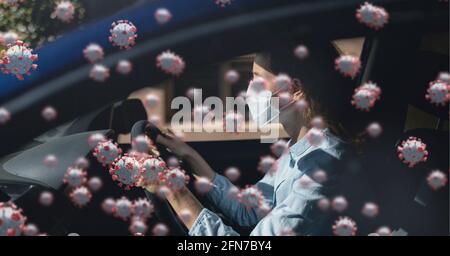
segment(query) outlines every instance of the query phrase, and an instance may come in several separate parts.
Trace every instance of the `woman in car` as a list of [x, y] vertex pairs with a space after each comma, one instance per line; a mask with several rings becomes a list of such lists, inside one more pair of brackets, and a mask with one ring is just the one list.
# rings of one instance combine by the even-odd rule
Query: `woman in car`
[[[279, 90], [272, 81], [280, 73], [289, 74], [293, 82], [288, 91], [292, 97], [290, 102], [278, 111], [276, 109], [268, 113], [255, 107], [254, 102], [261, 102], [258, 97], [248, 91], [247, 96], [251, 116], [255, 122], [263, 125], [278, 119], [290, 138], [288, 150], [278, 159], [272, 170], [254, 185], [262, 192], [264, 199], [257, 208], [249, 207], [229, 197], [235, 187], [227, 178], [215, 172], [195, 150], [174, 136], [158, 136], [156, 142], [165, 146], [191, 166], [194, 176], [208, 177], [214, 185], [206, 196], [227, 218], [241, 226], [254, 228], [250, 235], [281, 235], [285, 234], [308, 235], [321, 235], [330, 233], [330, 214], [321, 210], [318, 204], [320, 199], [333, 196], [333, 190], [338, 184], [338, 178], [342, 172], [343, 158], [351, 147], [343, 124], [349, 115], [348, 108], [352, 88], [348, 79], [342, 78], [334, 68], [334, 60], [338, 53], [331, 43], [310, 47], [311, 57], [305, 60], [296, 59], [290, 47], [280, 46], [266, 53], [257, 54], [253, 66], [254, 79], [258, 77], [263, 78], [267, 83], [267, 92], [273, 97], [278, 97]], [[167, 199], [177, 213], [187, 209], [192, 213], [192, 218], [183, 220], [191, 235], [239, 235], [233, 228], [225, 224], [217, 214], [204, 207], [188, 189], [181, 192], [175, 192]], [[319, 143], [313, 141], [315, 135], [323, 135]], [[317, 122], [316, 117], [321, 117], [322, 122]], [[269, 208], [270, 213], [265, 212]], [[149, 191], [155, 190], [150, 187]]]

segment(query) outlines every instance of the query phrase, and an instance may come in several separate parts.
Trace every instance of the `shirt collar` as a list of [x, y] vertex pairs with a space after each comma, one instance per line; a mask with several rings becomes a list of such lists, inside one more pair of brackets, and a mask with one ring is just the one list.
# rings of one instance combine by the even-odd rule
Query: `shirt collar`
[[[288, 151], [292, 159], [296, 160], [307, 150], [312, 146], [308, 141], [305, 134], [299, 141], [298, 141], [293, 145], [288, 148]], [[323, 131], [323, 132], [325, 136], [328, 130], [326, 127]], [[291, 140], [289, 140], [288, 142], [288, 146], [290, 144]]]

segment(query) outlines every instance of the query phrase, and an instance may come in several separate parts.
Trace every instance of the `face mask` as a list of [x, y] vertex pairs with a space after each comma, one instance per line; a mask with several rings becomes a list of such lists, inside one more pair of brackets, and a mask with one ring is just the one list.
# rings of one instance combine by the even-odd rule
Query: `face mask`
[[274, 100], [272, 97], [273, 95], [271, 91], [267, 90], [262, 91], [258, 93], [253, 92], [250, 88], [247, 91], [247, 104], [249, 108], [251, 118], [260, 128], [268, 124], [280, 115], [279, 104], [278, 100]]

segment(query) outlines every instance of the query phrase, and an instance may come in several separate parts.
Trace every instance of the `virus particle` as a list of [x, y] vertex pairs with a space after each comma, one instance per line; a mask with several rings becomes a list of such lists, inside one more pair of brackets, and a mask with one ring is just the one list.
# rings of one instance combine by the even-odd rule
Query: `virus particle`
[[379, 209], [378, 205], [372, 202], [369, 202], [365, 203], [361, 211], [362, 215], [363, 215], [369, 218], [373, 218], [377, 216], [379, 213]]
[[381, 29], [384, 25], [388, 23], [389, 19], [389, 15], [387, 11], [383, 8], [378, 6], [375, 6], [369, 3], [366, 2], [363, 4], [357, 9], [356, 13], [356, 17], [359, 22], [363, 24], [364, 24], [370, 28], [377, 30]]
[[95, 63], [102, 60], [104, 57], [104, 52], [103, 48], [99, 45], [95, 43], [90, 43], [83, 51], [84, 56], [87, 60], [87, 61], [91, 63]]
[[39, 197], [39, 203], [42, 205], [47, 207], [53, 204], [54, 198], [53, 194], [51, 192], [47, 191], [42, 191]]
[[371, 81], [369, 81], [364, 83], [359, 87], [362, 89], [366, 89], [370, 91], [375, 94], [377, 100], [378, 98], [379, 100], [382, 90], [381, 92], [381, 88], [375, 83]]
[[80, 168], [73, 167], [69, 167], [66, 172], [64, 176], [64, 183], [73, 188], [75, 188], [81, 186], [85, 184], [87, 180], [87, 172], [84, 170]]
[[383, 226], [381, 227], [376, 230], [376, 234], [380, 236], [390, 236], [392, 235], [392, 231], [389, 227], [385, 226]]
[[325, 123], [322, 117], [321, 116], [317, 116], [313, 118], [312, 118], [310, 123], [311, 127], [313, 127], [319, 129], [324, 129], [325, 127]]
[[345, 197], [341, 196], [336, 196], [332, 201], [331, 206], [333, 210], [339, 213], [343, 212], [344, 211], [348, 208], [348, 203]]
[[57, 167], [59, 162], [57, 157], [54, 155], [53, 154], [49, 154], [44, 157], [43, 163], [48, 169], [53, 170]]
[[360, 87], [358, 87], [357, 89], [356, 87], [354, 94], [353, 93], [351, 104], [357, 108], [357, 109], [368, 112], [374, 106], [377, 99], [376, 94], [367, 89], [364, 89]]
[[336, 59], [335, 62], [335, 67], [342, 75], [346, 77], [350, 77], [353, 79], [359, 71], [361, 66], [361, 62], [360, 62], [359, 58], [351, 55], [342, 55]]
[[5, 124], [11, 120], [11, 115], [9, 111], [5, 108], [4, 107], [0, 107], [0, 125], [1, 125]]
[[227, 178], [232, 182], [235, 182], [240, 178], [241, 174], [238, 168], [234, 167], [230, 167], [226, 169], [224, 173]]
[[273, 84], [275, 85], [275, 89], [278, 91], [286, 91], [291, 89], [292, 85], [292, 79], [286, 74], [278, 74], [274, 79]]
[[89, 160], [84, 157], [80, 157], [76, 159], [73, 166], [76, 168], [87, 169], [88, 169], [90, 165]]
[[172, 168], [167, 171], [165, 175], [166, 183], [169, 188], [173, 191], [177, 191], [181, 190], [185, 188], [185, 185], [189, 183], [189, 176], [185, 174], [185, 171], [178, 168]]
[[113, 207], [113, 212], [114, 216], [125, 221], [128, 220], [131, 216], [134, 210], [133, 209], [133, 205], [131, 201], [128, 198], [124, 197], [120, 197], [122, 198], [116, 200], [115, 205], [114, 209]]
[[262, 192], [255, 186], [247, 186], [247, 187], [239, 191], [238, 195], [237, 193], [237, 198], [239, 202], [243, 204], [248, 208], [254, 208], [256, 209], [262, 206], [264, 198]]
[[29, 75], [31, 70], [35, 70], [38, 65], [33, 63], [38, 60], [38, 55], [32, 53], [33, 50], [29, 48], [22, 41], [18, 41], [14, 44], [9, 44], [7, 50], [0, 55], [4, 57], [0, 61], [0, 68], [4, 74], [12, 74], [16, 76], [20, 80], [24, 79], [23, 75]]
[[156, 115], [151, 115], [149, 118], [149, 122], [150, 122], [154, 125], [158, 127], [161, 126], [161, 118], [160, 116], [155, 114]]
[[301, 113], [302, 113], [307, 109], [308, 105], [309, 105], [307, 101], [303, 99], [299, 99], [301, 100], [296, 101], [294, 106], [297, 111]]
[[120, 20], [112, 23], [110, 31], [111, 35], [110, 34], [109, 40], [113, 45], [118, 47], [122, 49], [128, 49], [131, 47], [135, 45], [135, 41], [137, 37], [137, 28], [130, 21], [126, 20]]
[[144, 198], [139, 198], [133, 202], [133, 215], [145, 220], [151, 217], [154, 211], [154, 206], [148, 199]]
[[155, 236], [167, 236], [169, 233], [169, 229], [166, 225], [162, 223], [157, 223], [152, 230], [152, 234]]
[[211, 109], [207, 106], [201, 105], [197, 105], [193, 107], [192, 114], [194, 118], [194, 123], [198, 125], [199, 125], [203, 124], [203, 120], [207, 117], [210, 112], [211, 114]]
[[235, 200], [239, 201], [239, 196], [240, 190], [239, 188], [235, 186], [231, 186], [227, 192], [226, 190], [226, 194], [229, 199]]
[[232, 70], [229, 70], [225, 73], [224, 78], [225, 82], [231, 85], [234, 84], [238, 82], [240, 78], [240, 74], [235, 70], [231, 69]]
[[53, 19], [58, 19], [63, 22], [68, 23], [69, 23], [73, 20], [75, 12], [75, 7], [73, 3], [69, 1], [62, 1], [58, 3], [57, 3], [53, 12], [51, 15], [52, 20]]
[[231, 4], [232, 0], [214, 0], [216, 4], [220, 6], [220, 7], [224, 7]]
[[195, 180], [195, 187], [196, 191], [200, 194], [206, 194], [212, 189], [213, 185], [210, 179], [206, 177], [200, 177]]
[[286, 91], [284, 91], [278, 94], [279, 106], [280, 109], [284, 109], [290, 105], [293, 101], [293, 96], [290, 92]]
[[88, 188], [84, 186], [82, 186], [75, 188], [70, 194], [70, 196], [72, 203], [76, 206], [80, 208], [84, 207], [87, 203], [89, 203], [92, 197], [92, 195]]
[[103, 187], [103, 183], [101, 179], [98, 177], [91, 177], [88, 181], [87, 183], [89, 188], [92, 192], [97, 192]]
[[140, 153], [148, 153], [150, 149], [151, 145], [151, 140], [145, 135], [139, 135], [132, 140], [132, 150], [133, 150]]
[[48, 106], [42, 109], [44, 110], [41, 111], [41, 115], [44, 120], [48, 122], [52, 121], [56, 119], [58, 114], [57, 115], [57, 111], [54, 107], [50, 106]]
[[106, 81], [109, 77], [110, 76], [110, 72], [109, 68], [101, 64], [95, 64], [91, 69], [89, 74], [90, 78], [97, 82], [102, 82]]
[[267, 83], [265, 79], [259, 76], [257, 77], [256, 77], [252, 80], [249, 83], [249, 88], [248, 93], [258, 95], [259, 93], [267, 91]]
[[448, 84], [450, 84], [450, 73], [448, 72], [440, 72], [438, 75], [436, 80], [438, 80], [444, 82]]
[[163, 186], [158, 187], [157, 191], [157, 195], [161, 200], [165, 200], [169, 195], [171, 193], [170, 188], [166, 187], [168, 186], [163, 185]]
[[317, 206], [321, 211], [325, 211], [324, 212], [329, 210], [331, 204], [330, 203], [329, 199], [325, 198], [322, 198], [317, 201]]
[[446, 175], [441, 171], [439, 170], [434, 170], [428, 175], [427, 180], [427, 182], [430, 187], [435, 191], [439, 190], [440, 189], [446, 185], [448, 180], [447, 179]]
[[90, 135], [88, 139], [88, 143], [90, 148], [95, 148], [100, 142], [104, 142], [108, 140], [106, 138], [103, 134], [99, 133], [95, 133], [91, 135]]
[[21, 235], [27, 218], [22, 215], [22, 210], [15, 205], [14, 203], [10, 202], [0, 202], [0, 236], [17, 236]]
[[139, 180], [141, 171], [141, 164], [135, 159], [126, 154], [121, 157], [117, 158], [112, 164], [109, 170], [110, 175], [111, 175], [113, 180], [119, 182], [119, 187], [124, 187], [125, 190], [130, 190], [131, 187], [135, 186]]
[[131, 62], [127, 60], [121, 60], [117, 63], [116, 68], [116, 72], [122, 75], [127, 75], [131, 73], [133, 69], [133, 66]]
[[114, 162], [115, 159], [121, 155], [122, 151], [119, 147], [117, 143], [113, 143], [111, 139], [106, 141], [102, 141], [98, 143], [94, 150], [93, 154], [101, 164], [105, 166], [110, 164]]
[[244, 130], [245, 126], [245, 120], [244, 116], [240, 113], [232, 111], [225, 113], [223, 126], [224, 124], [224, 130], [227, 132], [232, 132], [236, 133]]
[[397, 147], [398, 156], [400, 160], [411, 168], [415, 166], [417, 164], [421, 162], [425, 162], [427, 160], [428, 156], [428, 152], [426, 149], [426, 144], [421, 141], [421, 139], [414, 137], [409, 137], [407, 140], [402, 142], [401, 146]]
[[185, 63], [183, 59], [181, 57], [174, 53], [170, 51], [165, 51], [163, 52], [157, 56], [156, 60], [156, 64], [158, 68], [159, 68], [164, 72], [171, 75], [179, 76], [184, 71], [185, 67]]
[[294, 50], [294, 54], [297, 58], [301, 60], [305, 59], [309, 56], [309, 52], [308, 48], [304, 45], [298, 45]]
[[167, 159], [167, 166], [170, 168], [175, 168], [180, 166], [180, 160], [177, 158], [173, 156]]
[[260, 159], [259, 164], [258, 162], [257, 170], [264, 174], [274, 171], [275, 168], [273, 168], [276, 162], [276, 160], [274, 157], [270, 156], [262, 156]]
[[26, 236], [37, 236], [39, 233], [39, 228], [34, 224], [30, 223], [26, 225], [25, 225], [23, 229], [23, 235]]
[[357, 233], [357, 228], [356, 224], [351, 218], [347, 217], [339, 217], [339, 219], [335, 221], [334, 225], [332, 226], [333, 230], [333, 233], [337, 236], [353, 236]]
[[134, 235], [139, 234], [144, 234], [147, 232], [148, 228], [148, 227], [144, 219], [137, 217], [133, 217], [131, 221], [129, 229], [130, 233]]
[[159, 8], [155, 11], [154, 16], [154, 17], [158, 24], [162, 25], [167, 23], [171, 20], [172, 16], [171, 12], [168, 9], [164, 8]]
[[319, 169], [315, 171], [314, 170], [312, 177], [315, 182], [322, 184], [328, 181], [328, 176], [326, 172], [323, 170]]
[[159, 105], [160, 100], [158, 96], [157, 95], [153, 93], [150, 93], [145, 96], [144, 105], [149, 108], [154, 108]]
[[450, 99], [450, 85], [448, 82], [444, 82], [439, 80], [434, 81], [430, 82], [429, 87], [425, 96], [425, 98], [433, 104], [437, 105], [438, 106], [445, 106]]
[[179, 213], [178, 215], [183, 222], [186, 223], [192, 220], [193, 216], [192, 212], [188, 209], [182, 209]]
[[142, 180], [141, 180], [144, 185], [154, 184], [158, 184], [165, 181], [165, 178], [164, 173], [166, 169], [166, 164], [161, 158], [157, 157], [151, 157], [142, 162], [142, 167], [141, 174]]
[[377, 138], [378, 137], [382, 134], [383, 130], [380, 124], [376, 122], [372, 122], [374, 123], [370, 123], [366, 128], [366, 131], [369, 136], [373, 138]]
[[17, 41], [19, 41], [20, 40], [18, 34], [12, 31], [8, 31], [8, 32], [0, 34], [0, 44], [5, 47], [9, 45], [15, 45]]
[[325, 136], [322, 130], [313, 127], [313, 128], [310, 129], [305, 136], [309, 144], [313, 146], [318, 146], [324, 141], [325, 137]]
[[102, 202], [101, 207], [105, 213], [109, 214], [113, 214], [116, 208], [116, 201], [112, 198], [107, 198]]

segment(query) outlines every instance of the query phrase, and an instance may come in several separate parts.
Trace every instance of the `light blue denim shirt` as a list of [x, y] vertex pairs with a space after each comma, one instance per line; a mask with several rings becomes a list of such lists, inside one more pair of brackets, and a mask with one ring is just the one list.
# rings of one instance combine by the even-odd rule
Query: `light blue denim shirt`
[[[324, 129], [324, 138], [320, 145], [312, 146], [305, 137], [294, 144], [278, 159], [275, 171], [269, 172], [255, 184], [264, 196], [264, 205], [273, 209], [264, 217], [258, 209], [248, 208], [237, 200], [230, 198], [229, 191], [235, 186], [225, 177], [217, 173], [213, 180], [214, 186], [207, 196], [210, 201], [228, 218], [240, 226], [251, 227], [255, 226], [250, 235], [261, 236], [281, 235], [287, 233], [294, 233], [298, 235], [316, 235], [327, 215], [317, 208], [317, 200], [326, 197], [332, 188], [339, 171], [337, 167], [346, 148], [346, 144]], [[234, 236], [240, 235], [229, 226], [225, 225], [220, 217], [213, 212], [205, 208], [200, 213], [189, 232], [190, 236]], [[315, 181], [313, 175], [316, 170], [324, 170], [327, 175], [327, 182], [321, 183]]]

